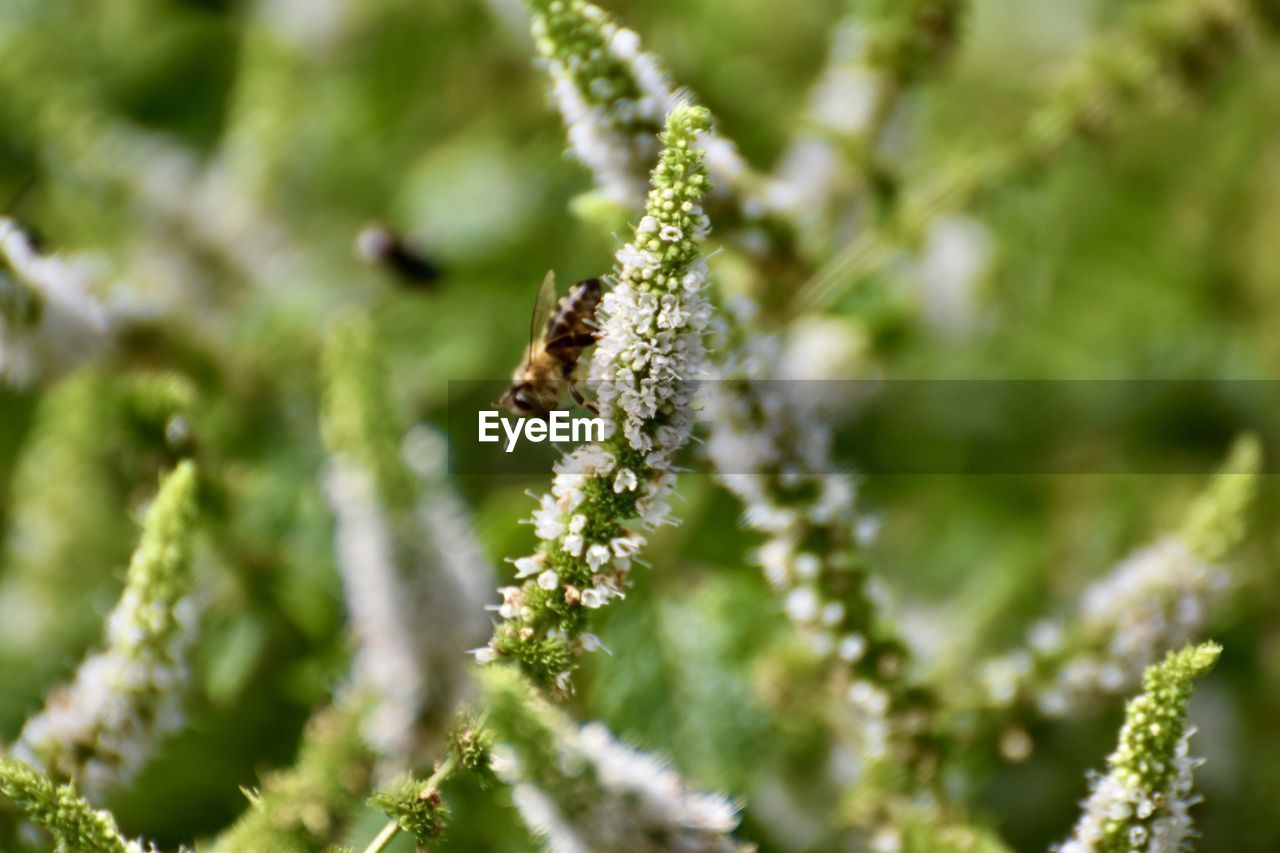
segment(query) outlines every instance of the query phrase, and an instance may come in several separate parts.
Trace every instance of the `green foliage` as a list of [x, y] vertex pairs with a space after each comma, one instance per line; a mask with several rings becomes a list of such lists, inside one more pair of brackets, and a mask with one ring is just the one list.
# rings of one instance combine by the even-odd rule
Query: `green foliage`
[[292, 767], [269, 774], [257, 792], [246, 792], [251, 804], [235, 825], [222, 834], [211, 847], [217, 853], [298, 853], [320, 849], [339, 838], [353, 811], [361, 802], [371, 780], [374, 756], [361, 735], [362, 702], [349, 701], [318, 712], [308, 725]]
[[493, 733], [485, 724], [483, 715], [477, 715], [473, 713], [462, 713], [449, 734], [449, 754], [457, 757], [458, 766], [463, 770], [478, 774], [483, 780], [491, 777], [491, 762], [494, 739]]
[[1191, 695], [1193, 681], [1209, 672], [1218, 659], [1222, 649], [1213, 642], [1171, 653], [1164, 661], [1148, 670], [1143, 676], [1143, 693], [1126, 705], [1125, 720], [1117, 750], [1108, 760], [1110, 768], [1136, 780], [1139, 785], [1152, 794], [1166, 790], [1176, 776], [1175, 753], [1185, 730], [1186, 707]]
[[129, 565], [125, 593], [126, 599], [132, 595], [138, 600], [136, 605], [146, 618], [139, 623], [145, 626], [151, 642], [164, 646], [181, 627], [173, 613], [177, 602], [190, 591], [192, 583], [190, 565], [196, 516], [197, 477], [194, 463], [184, 462], [165, 478], [147, 515], [139, 545]]
[[197, 476], [194, 464], [186, 460], [166, 476], [148, 512], [139, 543], [130, 562], [121, 599], [108, 618], [105, 647], [82, 662], [74, 680], [52, 694], [43, 712], [29, 719], [14, 750], [64, 778], [68, 778], [96, 796], [129, 781], [154, 749], [154, 741], [170, 734], [182, 722], [181, 703], [188, 670], [187, 652], [194, 630], [191, 597], [194, 580], [191, 569], [197, 511]]
[[1258, 486], [1258, 478], [1262, 465], [1262, 451], [1260, 443], [1255, 436], [1250, 435], [1238, 439], [1214, 481], [1189, 510], [1182, 534], [1192, 552], [1208, 562], [1217, 562], [1227, 558], [1244, 537], [1248, 529], [1247, 514], [1255, 498]]
[[370, 798], [369, 805], [389, 816], [405, 832], [411, 834], [422, 846], [442, 834], [449, 817], [449, 812], [439, 791], [434, 787], [412, 779], [405, 779], [389, 790], [381, 791]]
[[556, 760], [557, 723], [562, 721], [557, 712], [518, 672], [508, 667], [495, 666], [482, 669], [481, 677], [489, 723], [500, 740], [513, 746], [535, 778], [544, 773], [554, 779], [557, 773]]
[[[218, 2], [19, 0], [0, 14], [0, 216], [41, 239], [39, 257], [80, 275], [86, 299], [68, 303], [0, 252], [0, 373], [10, 377], [13, 352], [54, 362], [0, 392], [0, 744], [50, 775], [0, 763], [0, 850], [28, 851], [52, 824], [65, 850], [142, 850], [130, 835], [220, 853], [362, 851], [383, 831], [386, 849], [525, 851], [565, 827], [593, 850], [679, 849], [669, 829], [610, 820], [662, 789], [722, 791], [696, 850], [743, 841], [771, 851], [893, 847], [905, 851], [1039, 849], [1069, 834], [1089, 760], [1113, 746], [1121, 699], [1144, 685], [1105, 773], [1125, 780], [1129, 815], [1105, 830], [1106, 844], [1146, 847], [1178, 828], [1190, 796], [1185, 691], [1212, 651], [1166, 653], [1214, 635], [1228, 647], [1199, 707], [1211, 766], [1195, 816], [1203, 849], [1280, 849], [1270, 795], [1280, 785], [1273, 616], [1280, 603], [1268, 385], [1279, 356], [1278, 6], [1271, 0], [1145, 0], [1141, 3], [965, 0], [651, 0]], [[563, 282], [614, 274], [649, 295], [684, 275], [716, 307], [758, 303], [733, 322], [718, 309], [706, 339], [710, 360], [778, 332], [766, 365], [779, 376], [1012, 379], [1194, 377], [1216, 380], [1132, 418], [1100, 410], [1096, 433], [1067, 437], [1051, 471], [998, 477], [880, 476], [876, 441], [923, 459], [958, 420], [1021, 436], [1054, 427], [1052, 413], [1015, 411], [999, 424], [977, 399], [914, 421], [901, 410], [826, 419], [795, 405], [766, 482], [775, 509], [804, 516], [785, 532], [756, 495], [725, 493], [702, 469], [704, 445], [652, 462], [616, 433], [605, 448], [641, 487], [619, 489], [612, 473], [581, 480], [580, 531], [521, 526], [548, 475], [469, 476], [490, 467], [449, 382], [508, 376], [527, 338], [533, 285], [548, 268]], [[366, 668], [386, 663], [343, 597], [373, 574], [364, 558], [341, 563], [328, 471], [359, 468], [386, 533], [404, 618], [388, 636], [415, 636], [413, 749], [383, 749]], [[165, 730], [129, 754], [129, 784], [102, 757], [117, 751], [74, 667], [105, 659], [130, 673], [125, 733]], [[360, 263], [351, 243], [370, 221], [384, 223], [443, 272], [420, 286]], [[600, 554], [573, 553], [574, 536], [635, 561], [603, 608]], [[68, 306], [108, 312], [100, 347], [54, 323]], [[795, 532], [785, 589], [759, 572], [757, 549]], [[601, 755], [644, 766], [653, 789], [612, 788]], [[857, 485], [856, 514], [813, 515], [833, 481]], [[503, 577], [502, 611], [490, 626], [492, 595], [437, 592], [489, 574]], [[649, 277], [617, 255], [627, 241], [661, 260]], [[1129, 476], [1107, 464], [1135, 458], [1174, 474]], [[449, 435], [448, 457], [414, 441], [441, 426]], [[747, 439], [781, 416], [756, 405]], [[831, 452], [814, 453], [814, 426], [834, 432]], [[445, 508], [459, 525], [434, 527], [426, 517]], [[641, 493], [661, 477], [663, 504]]]
[[412, 476], [400, 454], [401, 429], [391, 405], [392, 400], [386, 366], [376, 341], [376, 330], [368, 318], [352, 317], [336, 325], [328, 339], [323, 362], [325, 378], [324, 438], [331, 452], [347, 455], [373, 473], [382, 499], [393, 509], [404, 509], [412, 505], [416, 490]]
[[88, 804], [71, 784], [58, 785], [20, 761], [0, 757], [0, 792], [20, 807], [30, 820], [49, 831], [55, 839], [59, 853], [142, 853], [142, 846], [123, 837], [111, 815]]
[[906, 2], [878, 1], [868, 4], [869, 58], [872, 63], [884, 68], [902, 83], [910, 82], [942, 62], [954, 45], [968, 4], [965, 0], [910, 0]]
[[[60, 660], [75, 656], [102, 634], [99, 614], [109, 608], [118, 590], [113, 588], [113, 576], [128, 558], [133, 539], [114, 456], [120, 447], [120, 430], [113, 428], [112, 381], [98, 372], [88, 371], [68, 379], [38, 401], [29, 438], [10, 482], [13, 498], [8, 508], [5, 564], [7, 569], [0, 581], [5, 597], [17, 604], [17, 611], [33, 615], [54, 610], [61, 601], [69, 609], [58, 619], [12, 620], [0, 641], [0, 658], [12, 679], [0, 699], [1, 717], [11, 734], [47, 687], [65, 674]], [[51, 519], [79, 519], [75, 525], [51, 524]]]

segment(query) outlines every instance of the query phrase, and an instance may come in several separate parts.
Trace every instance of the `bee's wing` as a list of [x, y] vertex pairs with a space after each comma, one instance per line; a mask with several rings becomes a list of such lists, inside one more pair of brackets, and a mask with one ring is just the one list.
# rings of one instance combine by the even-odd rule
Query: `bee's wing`
[[551, 315], [557, 303], [555, 279], [555, 271], [549, 271], [540, 285], [531, 319], [529, 345], [526, 358], [532, 359], [534, 353], [539, 347], [547, 332]]

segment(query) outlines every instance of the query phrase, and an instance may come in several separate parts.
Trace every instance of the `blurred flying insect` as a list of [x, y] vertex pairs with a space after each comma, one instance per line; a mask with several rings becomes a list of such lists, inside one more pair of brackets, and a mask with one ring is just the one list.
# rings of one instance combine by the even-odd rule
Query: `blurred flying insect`
[[544, 417], [559, 404], [566, 384], [576, 403], [598, 415], [598, 408], [586, 399], [576, 385], [575, 373], [583, 350], [596, 342], [599, 333], [593, 322], [596, 309], [602, 297], [602, 287], [599, 277], [576, 282], [557, 302], [554, 272], [548, 272], [541, 284], [531, 321], [529, 345], [524, 358], [513, 374], [513, 383], [499, 401], [499, 405], [516, 414]]
[[437, 263], [409, 243], [405, 237], [383, 223], [374, 222], [362, 228], [356, 239], [356, 251], [361, 258], [372, 265], [385, 269], [406, 285], [415, 288], [432, 286], [439, 278], [442, 273]]

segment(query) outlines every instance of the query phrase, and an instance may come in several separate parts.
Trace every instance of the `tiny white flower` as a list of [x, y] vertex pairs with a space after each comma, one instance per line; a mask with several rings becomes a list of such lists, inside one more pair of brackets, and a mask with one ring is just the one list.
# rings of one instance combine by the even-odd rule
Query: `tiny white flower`
[[616, 537], [609, 542], [615, 556], [623, 558], [632, 556], [638, 552], [644, 541], [643, 537], [638, 534], [631, 534], [626, 536]]
[[523, 591], [518, 587], [510, 586], [499, 589], [503, 600], [498, 612], [503, 619], [513, 619], [517, 617], [524, 602]]
[[816, 632], [809, 632], [807, 637], [811, 650], [816, 657], [823, 658], [830, 654], [834, 645], [834, 641], [829, 633], [818, 631]]
[[541, 499], [539, 509], [535, 510], [532, 517], [534, 522], [535, 534], [538, 538], [545, 540], [556, 540], [564, 533], [565, 527], [563, 520], [563, 515], [552, 495], [544, 494]]
[[794, 569], [797, 577], [803, 581], [811, 581], [816, 580], [821, 571], [821, 561], [816, 555], [806, 552], [797, 555], [794, 559]]
[[848, 697], [851, 703], [859, 708], [877, 716], [881, 716], [887, 711], [889, 703], [889, 697], [887, 693], [870, 682], [861, 680], [856, 682], [849, 688]]
[[623, 468], [619, 470], [616, 475], [614, 481], [613, 489], [615, 493], [621, 493], [625, 491], [634, 491], [638, 485], [638, 480], [637, 476], [632, 470]]
[[903, 839], [901, 830], [891, 827], [885, 827], [877, 832], [871, 840], [870, 847], [872, 853], [899, 853], [903, 848]]
[[812, 622], [817, 616], [819, 608], [819, 599], [815, 590], [808, 586], [802, 586], [794, 589], [786, 596], [784, 607], [789, 617], [794, 621], [802, 623]]
[[609, 451], [601, 445], [589, 444], [578, 449], [573, 455], [581, 466], [583, 472], [592, 475], [601, 475], [609, 473], [617, 462]]
[[573, 512], [585, 497], [583, 490], [587, 477], [579, 471], [563, 469], [556, 474], [553, 481], [551, 492], [555, 499], [554, 505], [565, 512]]
[[640, 55], [640, 37], [633, 30], [626, 28], [619, 28], [613, 35], [610, 44], [611, 51], [616, 58], [624, 62], [634, 61]]
[[604, 544], [593, 544], [587, 549], [585, 557], [587, 563], [593, 571], [599, 568], [610, 561], [611, 553], [609, 547]]
[[1061, 625], [1055, 622], [1047, 620], [1040, 620], [1033, 625], [1028, 634], [1028, 645], [1035, 651], [1041, 654], [1051, 654], [1060, 649], [1065, 639], [1065, 633]]
[[851, 634], [842, 638], [837, 647], [837, 656], [842, 660], [848, 663], [857, 663], [866, 654], [867, 644], [865, 638], [857, 634]]
[[557, 573], [552, 570], [546, 570], [539, 575], [537, 579], [537, 584], [541, 589], [550, 591], [557, 587], [559, 578]]
[[84, 263], [60, 257], [42, 255], [28, 235], [12, 220], [0, 215], [0, 275], [10, 280], [0, 280], [0, 299], [8, 289], [21, 295], [19, 304], [28, 303], [33, 310], [0, 313], [0, 376], [20, 386], [38, 380], [53, 380], [108, 349], [112, 342], [112, 320], [106, 307], [91, 292], [89, 271]]
[[767, 580], [775, 587], [781, 587], [786, 584], [789, 578], [792, 559], [791, 546], [787, 541], [780, 539], [770, 539], [756, 551], [756, 558], [764, 570]]
[[540, 571], [543, 563], [543, 559], [541, 555], [536, 555], [516, 559], [514, 563], [517, 578], [524, 578], [532, 576]]
[[830, 602], [822, 608], [821, 620], [824, 625], [831, 627], [839, 624], [844, 617], [845, 613], [843, 605], [838, 602]]
[[665, 499], [654, 498], [641, 501], [637, 503], [637, 510], [643, 523], [650, 528], [654, 528], [672, 523], [669, 506]]

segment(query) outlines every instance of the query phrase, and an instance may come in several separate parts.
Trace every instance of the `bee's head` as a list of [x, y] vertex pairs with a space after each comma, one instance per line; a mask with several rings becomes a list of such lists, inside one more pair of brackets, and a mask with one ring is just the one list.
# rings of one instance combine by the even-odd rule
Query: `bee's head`
[[525, 382], [513, 384], [504, 394], [496, 404], [515, 414], [526, 416], [540, 414], [540, 408], [534, 397], [533, 390], [529, 383]]

